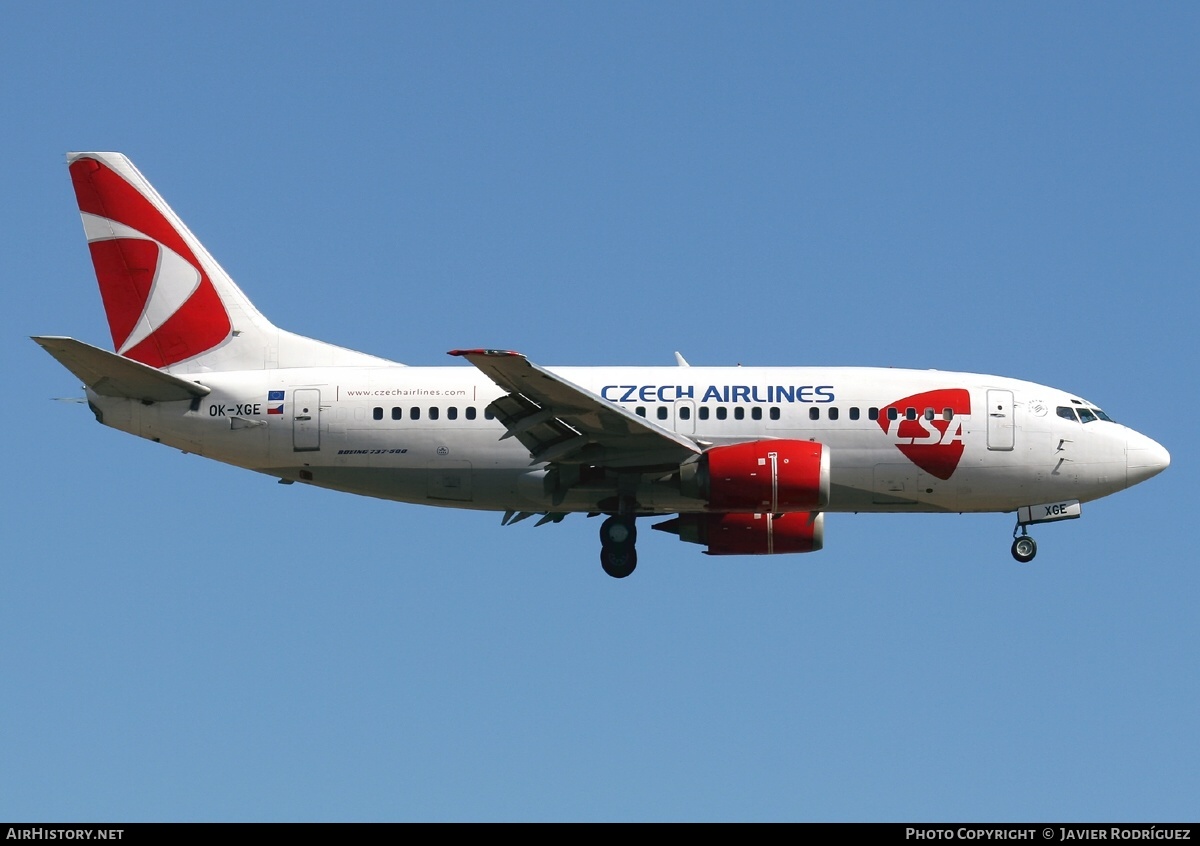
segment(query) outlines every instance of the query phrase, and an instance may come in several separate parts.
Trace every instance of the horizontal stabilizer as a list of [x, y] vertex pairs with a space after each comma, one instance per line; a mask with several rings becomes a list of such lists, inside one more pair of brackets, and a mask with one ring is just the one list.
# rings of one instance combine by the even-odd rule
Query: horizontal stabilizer
[[67, 337], [35, 336], [33, 340], [49, 353], [94, 392], [104, 396], [129, 398], [146, 402], [161, 402], [187, 400], [208, 395], [210, 388], [167, 373], [133, 360]]

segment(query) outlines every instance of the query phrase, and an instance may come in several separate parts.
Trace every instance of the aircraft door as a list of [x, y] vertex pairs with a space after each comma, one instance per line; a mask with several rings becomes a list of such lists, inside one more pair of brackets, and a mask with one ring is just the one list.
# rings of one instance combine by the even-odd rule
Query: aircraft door
[[1012, 450], [1014, 446], [1014, 413], [1013, 392], [1006, 390], [987, 390], [987, 441], [989, 450]]
[[294, 391], [292, 404], [293, 424], [293, 451], [316, 451], [320, 449], [320, 389], [302, 389]]

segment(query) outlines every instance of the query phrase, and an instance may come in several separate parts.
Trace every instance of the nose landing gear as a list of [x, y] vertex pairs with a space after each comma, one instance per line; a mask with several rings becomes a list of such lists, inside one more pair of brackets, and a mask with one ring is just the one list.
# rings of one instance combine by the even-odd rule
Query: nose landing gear
[[1014, 540], [1011, 549], [1012, 556], [1019, 562], [1027, 563], [1035, 557], [1037, 550], [1037, 543], [1028, 534], [1028, 525], [1053, 522], [1081, 517], [1081, 503], [1077, 500], [1063, 500], [1055, 502], [1019, 507], [1017, 511], [1017, 521], [1013, 533]]
[[[1027, 563], [1035, 557], [1037, 550], [1036, 540], [1028, 535], [1026, 524], [1019, 524], [1014, 530], [1014, 539], [1011, 548], [1011, 553], [1015, 560], [1022, 563]], [[1017, 535], [1018, 530], [1022, 533]]]
[[1035, 557], [1037, 549], [1036, 541], [1031, 537], [1027, 535], [1022, 536], [1014, 539], [1011, 549], [1012, 556], [1019, 562], [1026, 563], [1030, 561]]

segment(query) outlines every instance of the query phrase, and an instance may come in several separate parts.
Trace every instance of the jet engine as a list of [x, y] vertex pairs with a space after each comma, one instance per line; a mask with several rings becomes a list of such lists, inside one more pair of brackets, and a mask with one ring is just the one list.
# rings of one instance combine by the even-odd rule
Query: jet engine
[[828, 505], [830, 492], [830, 467], [828, 450], [821, 444], [810, 441], [784, 440], [761, 440], [713, 447], [703, 453], [698, 460], [684, 464], [680, 469], [680, 484], [683, 495], [704, 500], [711, 512], [750, 512], [769, 513], [818, 511]]
[[668, 521], [653, 525], [654, 529], [677, 534], [683, 541], [707, 545], [706, 555], [756, 555], [812, 552], [823, 548], [824, 513], [793, 512], [781, 514], [760, 513], [682, 514]]

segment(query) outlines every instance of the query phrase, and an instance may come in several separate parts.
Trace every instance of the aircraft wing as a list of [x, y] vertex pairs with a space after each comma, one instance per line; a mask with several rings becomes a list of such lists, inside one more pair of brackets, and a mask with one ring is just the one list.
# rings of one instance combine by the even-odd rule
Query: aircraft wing
[[489, 409], [508, 430], [502, 438], [514, 437], [529, 450], [533, 463], [581, 464], [630, 469], [674, 466], [702, 451], [693, 440], [655, 424], [531, 362], [522, 354], [510, 351], [475, 349], [471, 350], [453, 350], [448, 354], [464, 357], [508, 393], [489, 405]]

